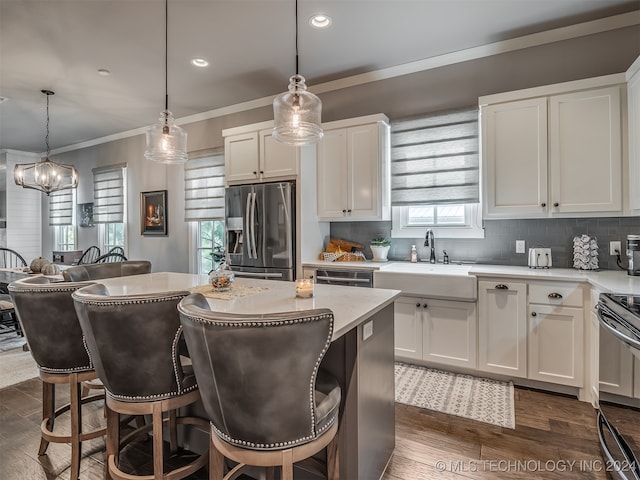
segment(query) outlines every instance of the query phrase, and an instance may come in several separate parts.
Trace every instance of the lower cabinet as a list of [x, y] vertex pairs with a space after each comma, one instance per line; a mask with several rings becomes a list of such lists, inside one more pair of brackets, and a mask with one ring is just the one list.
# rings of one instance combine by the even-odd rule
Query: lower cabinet
[[395, 353], [398, 358], [417, 359], [424, 360], [436, 364], [476, 368], [476, 303], [439, 300], [416, 297], [400, 297], [395, 302], [394, 312], [395, 316]]

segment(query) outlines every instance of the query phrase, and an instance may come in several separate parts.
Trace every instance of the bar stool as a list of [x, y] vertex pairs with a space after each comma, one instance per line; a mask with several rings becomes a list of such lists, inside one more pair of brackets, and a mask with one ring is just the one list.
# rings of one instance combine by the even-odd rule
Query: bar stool
[[142, 274], [146, 274], [151, 272], [151, 262], [146, 260], [132, 260], [124, 261], [86, 264], [73, 266], [62, 271], [62, 274], [65, 281], [86, 281]]
[[[189, 292], [177, 292], [124, 296], [110, 296], [104, 284], [95, 284], [75, 291], [73, 297], [88, 349], [95, 362], [97, 372], [106, 389], [107, 423], [107, 442], [106, 451], [109, 477], [117, 479], [168, 479], [175, 480], [187, 477], [207, 464], [208, 458], [205, 453], [187, 464], [164, 473], [163, 438], [163, 424], [168, 423], [171, 451], [177, 451], [177, 424], [185, 424], [206, 426], [208, 422], [204, 419], [195, 417], [177, 417], [176, 410], [200, 400], [198, 386], [190, 367], [181, 361], [182, 330], [176, 306]], [[153, 434], [153, 476], [138, 476], [123, 472], [119, 467], [119, 448], [150, 430]], [[152, 423], [141, 427], [120, 441], [119, 414], [132, 415], [152, 415]]]
[[[49, 278], [40, 276], [22, 279], [11, 283], [8, 287], [19, 320], [31, 353], [39, 369], [39, 376], [43, 383], [43, 410], [41, 426], [41, 440], [38, 455], [44, 455], [50, 442], [59, 443], [69, 443], [71, 447], [71, 480], [76, 480], [79, 474], [82, 442], [91, 439], [105, 435], [107, 429], [99, 428], [86, 432], [82, 432], [82, 404], [104, 399], [104, 393], [81, 398], [81, 389], [83, 382], [92, 381], [98, 377], [84, 343], [82, 331], [80, 327], [71, 294], [86, 283], [52, 282]], [[59, 384], [67, 384], [70, 389], [70, 402], [55, 410], [55, 387]], [[70, 415], [70, 434], [62, 434], [53, 430], [56, 418], [68, 411]]]
[[[204, 406], [210, 421], [211, 434], [210, 457], [210, 480], [234, 478], [247, 465], [267, 467], [267, 478], [273, 478], [273, 467], [281, 466], [283, 480], [293, 480], [293, 463], [306, 459], [327, 448], [326, 474], [328, 479], [335, 480], [339, 475], [337, 422], [341, 393], [337, 380], [318, 369], [331, 341], [333, 326], [333, 313], [327, 309], [256, 315], [234, 315], [211, 311], [205, 297], [200, 294], [192, 294], [180, 302], [178, 309], [185, 337]], [[239, 463], [223, 477], [224, 457]]]

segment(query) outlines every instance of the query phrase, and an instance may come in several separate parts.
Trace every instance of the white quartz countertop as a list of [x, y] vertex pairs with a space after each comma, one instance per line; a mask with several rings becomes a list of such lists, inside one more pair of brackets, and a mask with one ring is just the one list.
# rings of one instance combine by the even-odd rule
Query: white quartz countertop
[[[264, 290], [226, 300], [207, 297], [212, 310], [228, 313], [249, 314], [276, 313], [290, 311], [300, 311], [321, 308], [331, 309], [334, 315], [334, 327], [333, 340], [338, 338], [393, 302], [402, 293], [398, 290], [325, 285], [315, 285], [313, 297], [308, 299], [295, 298], [295, 282], [237, 278], [234, 284], [241, 287], [257, 287]], [[188, 290], [204, 285], [208, 285], [208, 277], [204, 275], [194, 275], [182, 273], [161, 272], [148, 274], [97, 280], [106, 286], [110, 294], [116, 296]]]

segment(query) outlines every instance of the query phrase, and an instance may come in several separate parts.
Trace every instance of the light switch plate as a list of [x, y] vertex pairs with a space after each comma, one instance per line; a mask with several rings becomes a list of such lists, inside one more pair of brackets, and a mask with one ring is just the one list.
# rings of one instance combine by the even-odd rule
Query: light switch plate
[[516, 240], [516, 253], [525, 253], [525, 240]]
[[363, 325], [363, 341], [366, 340], [373, 335], [373, 321], [369, 321]]

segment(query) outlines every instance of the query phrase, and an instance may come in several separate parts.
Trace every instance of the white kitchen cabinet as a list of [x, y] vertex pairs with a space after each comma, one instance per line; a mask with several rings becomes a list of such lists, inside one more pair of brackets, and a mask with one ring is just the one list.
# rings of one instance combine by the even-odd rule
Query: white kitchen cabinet
[[324, 124], [324, 138], [318, 143], [317, 180], [317, 212], [319, 219], [334, 221], [373, 220], [390, 220], [390, 165], [389, 128], [388, 119], [383, 115], [368, 116]]
[[246, 126], [222, 131], [225, 142], [225, 179], [227, 184], [250, 183], [292, 178], [296, 177], [298, 173], [299, 157], [299, 149], [276, 141], [272, 136], [272, 128], [260, 128], [271, 122]]
[[474, 302], [458, 302], [415, 297], [401, 297], [396, 300], [394, 308], [395, 320], [395, 352], [397, 357], [423, 360], [433, 364], [476, 368], [476, 307]]
[[478, 280], [478, 370], [523, 378], [527, 378], [527, 287], [525, 283], [510, 281], [502, 279]]
[[481, 124], [483, 143], [482, 159], [485, 185], [483, 206], [485, 218], [543, 218], [573, 214], [622, 213], [622, 145], [620, 84], [603, 88], [583, 88], [576, 92], [582, 85], [598, 85], [606, 82], [593, 80], [585, 83], [571, 82], [566, 86], [567, 92], [550, 95], [540, 95], [545, 91], [561, 93], [563, 86], [553, 86], [485, 97], [481, 97]]
[[636, 212], [640, 212], [640, 56], [636, 60], [626, 72], [627, 88], [628, 120], [629, 164], [630, 208]]

